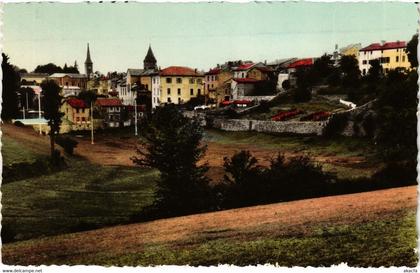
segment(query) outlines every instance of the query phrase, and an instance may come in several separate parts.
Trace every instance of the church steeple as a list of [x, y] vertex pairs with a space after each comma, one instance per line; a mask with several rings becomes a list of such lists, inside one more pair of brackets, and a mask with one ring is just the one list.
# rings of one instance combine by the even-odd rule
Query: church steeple
[[155, 57], [151, 48], [151, 46], [149, 43], [149, 47], [146, 55], [143, 62], [144, 64], [144, 69], [157, 69], [157, 62]]
[[89, 80], [90, 78], [90, 77], [93, 73], [93, 63], [90, 56], [89, 42], [87, 45], [87, 55], [85, 63], [85, 71], [88, 78]]

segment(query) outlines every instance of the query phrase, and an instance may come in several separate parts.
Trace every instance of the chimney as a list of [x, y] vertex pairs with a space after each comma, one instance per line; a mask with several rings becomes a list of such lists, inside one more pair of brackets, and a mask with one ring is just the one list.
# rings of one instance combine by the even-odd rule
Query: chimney
[[264, 65], [267, 65], [267, 60], [264, 60]]

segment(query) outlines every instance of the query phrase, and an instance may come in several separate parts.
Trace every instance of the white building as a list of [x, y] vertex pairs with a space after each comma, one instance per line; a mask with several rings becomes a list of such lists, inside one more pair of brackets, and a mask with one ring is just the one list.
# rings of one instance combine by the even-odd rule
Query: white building
[[134, 105], [136, 97], [136, 91], [132, 91], [131, 89], [131, 85], [126, 83], [127, 82], [121, 82], [117, 84], [117, 86], [116, 90], [118, 94], [118, 97], [121, 101], [123, 105]]
[[372, 44], [367, 47], [360, 49], [359, 60], [359, 67], [362, 73], [362, 75], [366, 75], [370, 68], [370, 64], [369, 62], [376, 59], [380, 59], [382, 57], [382, 53], [381, 48], [382, 50], [382, 45], [379, 43], [376, 43]]
[[153, 109], [160, 105], [161, 88], [160, 85], [160, 77], [159, 75], [155, 75], [153, 76], [152, 77], [152, 109]]

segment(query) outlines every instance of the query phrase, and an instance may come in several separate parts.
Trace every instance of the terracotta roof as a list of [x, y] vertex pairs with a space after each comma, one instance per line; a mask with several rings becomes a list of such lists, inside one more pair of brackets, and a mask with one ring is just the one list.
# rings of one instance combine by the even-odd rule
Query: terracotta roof
[[97, 98], [96, 104], [102, 107], [113, 107], [122, 106], [121, 100], [120, 99], [108, 98], [99, 98], [98, 100]]
[[404, 41], [399, 41], [395, 42], [391, 42], [385, 43], [382, 47], [383, 50], [390, 49], [405, 48], [406, 46], [406, 42]]
[[163, 76], [200, 76], [202, 75], [195, 70], [187, 67], [177, 66], [171, 66], [161, 70], [160, 75]]
[[251, 67], [255, 65], [254, 63], [247, 63], [245, 64], [239, 65], [238, 67], [233, 70], [239, 71], [246, 70], [247, 70], [251, 68]]
[[216, 75], [220, 73], [221, 71], [221, 69], [219, 68], [212, 68], [214, 69], [210, 69], [206, 74], [207, 75]]
[[385, 50], [390, 49], [405, 48], [406, 46], [406, 42], [404, 41], [398, 41], [394, 42], [389, 42], [385, 43], [382, 45], [379, 43], [374, 43], [364, 48], [360, 49], [360, 51], [366, 51]]
[[311, 58], [308, 58], [304, 59], [300, 59], [296, 61], [291, 63], [292, 64], [289, 64], [288, 68], [295, 68], [300, 67], [313, 65], [313, 59]]
[[238, 83], [255, 83], [259, 82], [259, 80], [248, 78], [234, 78], [232, 79]]
[[75, 98], [71, 98], [66, 101], [70, 106], [77, 109], [84, 108], [88, 108], [88, 107], [84, 101], [80, 99]]

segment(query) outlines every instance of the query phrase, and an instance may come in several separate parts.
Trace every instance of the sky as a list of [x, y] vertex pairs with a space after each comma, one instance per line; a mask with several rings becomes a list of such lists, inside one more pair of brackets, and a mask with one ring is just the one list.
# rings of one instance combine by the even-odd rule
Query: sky
[[417, 23], [418, 15], [415, 4], [399, 2], [341, 3], [290, 2], [212, 3], [49, 3], [4, 3], [2, 20], [3, 50], [10, 58], [11, 63], [32, 72], [37, 65], [51, 62], [61, 66], [65, 63], [72, 65], [76, 59], [82, 73], [84, 73], [84, 62], [86, 58], [86, 47], [89, 42], [94, 71], [105, 73], [109, 71], [125, 71], [129, 68], [143, 68], [143, 61], [150, 43], [160, 68], [173, 65], [184, 66], [205, 70], [230, 60], [272, 61], [276, 59], [291, 57], [316, 57], [326, 53], [332, 53], [336, 43], [340, 48], [353, 43], [360, 43], [364, 46], [383, 40], [389, 41], [404, 40], [408, 41], [417, 31]]

